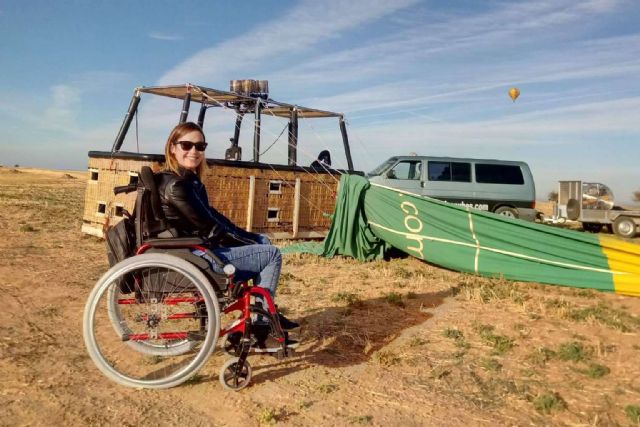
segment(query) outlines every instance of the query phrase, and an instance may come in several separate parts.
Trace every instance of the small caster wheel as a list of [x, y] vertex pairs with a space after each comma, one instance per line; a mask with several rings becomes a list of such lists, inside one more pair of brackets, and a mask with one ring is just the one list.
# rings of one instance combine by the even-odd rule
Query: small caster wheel
[[239, 360], [238, 356], [228, 360], [222, 366], [219, 376], [219, 379], [224, 389], [234, 391], [238, 391], [246, 387], [251, 380], [252, 374], [252, 370], [250, 365], [246, 359], [239, 373], [236, 372], [237, 370]]

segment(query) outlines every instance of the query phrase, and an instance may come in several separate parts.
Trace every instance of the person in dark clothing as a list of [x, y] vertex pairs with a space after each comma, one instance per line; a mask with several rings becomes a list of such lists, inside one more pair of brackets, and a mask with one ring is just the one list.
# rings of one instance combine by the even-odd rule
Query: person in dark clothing
[[213, 245], [229, 247], [253, 244], [271, 244], [269, 238], [264, 235], [248, 232], [237, 226], [214, 208], [209, 205], [206, 189], [195, 172], [178, 166], [177, 173], [170, 170], [164, 170], [157, 175], [157, 184], [164, 215], [173, 230], [177, 232], [177, 237], [194, 236], [205, 238]]
[[[196, 236], [206, 239], [213, 253], [223, 261], [236, 266], [236, 277], [240, 280], [253, 279], [254, 284], [267, 290], [275, 297], [281, 270], [282, 258], [279, 249], [272, 245], [267, 236], [245, 231], [209, 205], [206, 189], [200, 178], [206, 167], [205, 151], [207, 144], [202, 130], [196, 123], [188, 122], [176, 126], [170, 134], [165, 147], [165, 168], [157, 177], [157, 185], [162, 208], [167, 221], [180, 237], [189, 236]], [[285, 329], [292, 329], [300, 325], [279, 314], [281, 326]], [[213, 269], [220, 273], [224, 272], [220, 266], [210, 260]], [[195, 250], [196, 255], [206, 257], [205, 252]]]
[[327, 172], [331, 170], [331, 160], [330, 153], [328, 150], [324, 150], [319, 153], [318, 158], [309, 166], [316, 171], [327, 171]]

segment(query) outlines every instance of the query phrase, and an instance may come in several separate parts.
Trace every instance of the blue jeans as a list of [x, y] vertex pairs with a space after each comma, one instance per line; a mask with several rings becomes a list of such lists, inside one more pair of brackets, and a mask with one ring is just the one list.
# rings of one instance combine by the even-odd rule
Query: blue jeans
[[[281, 271], [282, 259], [279, 249], [272, 245], [266, 244], [255, 244], [238, 247], [222, 248], [215, 248], [211, 251], [222, 260], [226, 264], [233, 264], [236, 268], [235, 278], [240, 281], [245, 281], [253, 278], [254, 284], [269, 291], [274, 299]], [[219, 273], [223, 273], [222, 267], [215, 263], [211, 263], [213, 270]], [[194, 251], [194, 254], [202, 256], [201, 251]]]

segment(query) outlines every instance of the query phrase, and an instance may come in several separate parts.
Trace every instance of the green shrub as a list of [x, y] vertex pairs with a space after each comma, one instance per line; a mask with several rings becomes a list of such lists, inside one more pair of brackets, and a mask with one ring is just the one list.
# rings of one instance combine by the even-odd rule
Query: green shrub
[[568, 315], [569, 318], [576, 321], [584, 321], [588, 319], [592, 319], [603, 325], [615, 330], [623, 332], [630, 332], [640, 328], [640, 318], [631, 315], [625, 311], [612, 308], [602, 302], [595, 306], [571, 310]]
[[329, 383], [325, 384], [321, 384], [319, 387], [319, 391], [325, 394], [329, 394], [337, 390], [338, 388], [339, 387], [335, 384]]
[[488, 371], [498, 371], [502, 368], [502, 364], [499, 363], [496, 359], [490, 358], [486, 358], [481, 360], [479, 364], [483, 368]]
[[636, 424], [640, 424], [640, 406], [638, 405], [627, 405], [624, 410], [626, 415], [632, 422]]
[[401, 359], [397, 354], [391, 351], [386, 351], [382, 350], [375, 353], [374, 358], [380, 365], [385, 366], [391, 366], [400, 363]]
[[333, 295], [331, 299], [333, 302], [340, 303], [345, 303], [349, 306], [356, 306], [362, 303], [359, 296], [357, 294], [346, 292], [340, 292]]
[[444, 337], [456, 340], [464, 338], [463, 337], [463, 333], [457, 329], [453, 328], [446, 328], [443, 332]]
[[490, 325], [481, 325], [478, 329], [481, 339], [487, 344], [494, 348], [494, 352], [497, 354], [502, 354], [506, 352], [511, 349], [514, 345], [513, 339], [502, 335], [498, 335], [494, 333], [494, 327]]
[[278, 414], [278, 412], [273, 408], [265, 408], [259, 413], [258, 417], [258, 421], [261, 423], [265, 423], [272, 424], [277, 422]]
[[405, 303], [402, 299], [402, 295], [398, 293], [393, 292], [389, 292], [385, 297], [386, 300], [389, 304], [404, 308], [405, 307]]
[[545, 366], [547, 362], [556, 356], [556, 352], [546, 347], [541, 347], [536, 349], [536, 351], [529, 355], [528, 359], [534, 363], [539, 366]]
[[578, 342], [572, 342], [570, 343], [565, 343], [561, 345], [557, 352], [558, 358], [564, 361], [572, 361], [577, 362], [587, 360], [589, 357], [589, 355], [582, 344]]
[[585, 373], [588, 377], [596, 379], [596, 378], [600, 378], [610, 373], [610, 369], [606, 366], [595, 363], [591, 363]]
[[37, 231], [32, 225], [28, 224], [25, 224], [20, 226], [20, 231], [23, 232], [33, 232]]
[[543, 413], [548, 414], [554, 411], [560, 411], [565, 410], [567, 406], [565, 401], [558, 393], [554, 392], [550, 392], [541, 395], [535, 398], [533, 402], [534, 408], [538, 411]]
[[349, 422], [353, 424], [361, 424], [365, 425], [367, 424], [371, 424], [372, 420], [373, 420], [373, 416], [369, 415], [362, 415], [360, 416], [353, 416], [349, 418]]

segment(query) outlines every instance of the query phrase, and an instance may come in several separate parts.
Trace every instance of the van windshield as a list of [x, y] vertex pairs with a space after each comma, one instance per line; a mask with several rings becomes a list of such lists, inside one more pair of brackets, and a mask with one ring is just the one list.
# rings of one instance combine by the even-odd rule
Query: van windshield
[[397, 160], [397, 158], [396, 157], [392, 157], [381, 164], [375, 168], [371, 171], [367, 173], [368, 178], [369, 177], [378, 176], [390, 166], [394, 164]]

